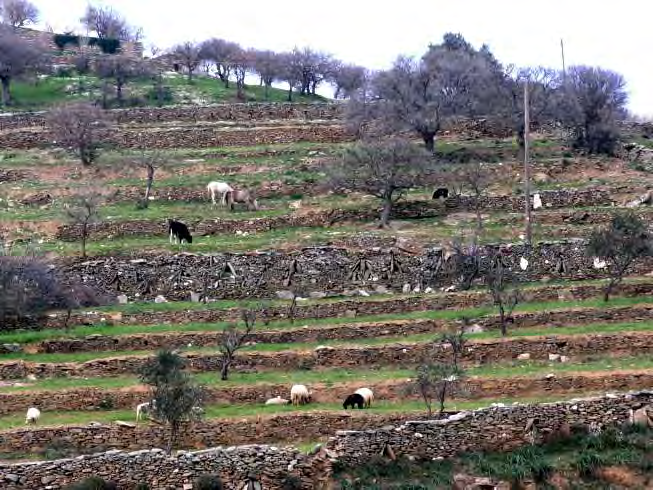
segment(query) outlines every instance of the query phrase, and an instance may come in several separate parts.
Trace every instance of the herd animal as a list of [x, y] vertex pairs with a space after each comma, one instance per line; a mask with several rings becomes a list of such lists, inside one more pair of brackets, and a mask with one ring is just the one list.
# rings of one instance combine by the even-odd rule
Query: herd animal
[[168, 229], [171, 245], [173, 242], [176, 243], [181, 244], [185, 242], [189, 244], [192, 243], [192, 237], [187, 227], [184, 223], [170, 219], [168, 219]]
[[39, 419], [41, 415], [41, 413], [39, 409], [35, 407], [30, 407], [27, 411], [25, 424], [36, 424]]
[[[301, 406], [310, 403], [313, 397], [313, 393], [304, 384], [296, 384], [291, 387], [290, 395], [290, 399], [283, 398], [278, 396], [266, 400], [265, 405], [286, 405], [291, 404], [294, 406]], [[365, 387], [357, 390], [353, 393], [347, 396], [343, 404], [343, 408], [345, 409], [358, 407], [360, 409], [370, 408], [374, 400], [374, 392], [369, 388]]]

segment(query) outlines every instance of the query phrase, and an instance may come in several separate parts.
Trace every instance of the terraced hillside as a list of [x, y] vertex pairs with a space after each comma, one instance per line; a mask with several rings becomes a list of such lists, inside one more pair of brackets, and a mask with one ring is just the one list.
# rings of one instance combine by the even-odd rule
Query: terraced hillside
[[[573, 153], [556, 134], [539, 133], [534, 145], [535, 188], [545, 205], [534, 212], [534, 248], [521, 246], [522, 225], [521, 170], [514, 141], [461, 127], [438, 142], [438, 157], [445, 162], [482, 160], [500, 176], [480, 203], [484, 224], [478, 239], [486, 252], [500, 247], [524, 283], [524, 300], [515, 308], [507, 337], [500, 336], [497, 312], [485, 288], [478, 283], [468, 291], [454, 291], [437, 270], [443, 248], [462, 233], [470, 236], [476, 226], [475, 201], [465, 194], [438, 201], [430, 198], [437, 178], [410, 192], [396, 208], [391, 229], [377, 229], [378, 202], [365, 195], [333, 195], [327, 187], [325, 170], [348, 141], [333, 109], [309, 107], [310, 121], [294, 112], [281, 122], [277, 112], [258, 121], [227, 119], [219, 106], [210, 124], [170, 112], [153, 112], [145, 120], [135, 113], [119, 116], [118, 131], [139, 141], [158, 141], [176, 133], [173, 143], [163, 142], [150, 207], [141, 210], [136, 204], [144, 190], [144, 172], [137, 164], [140, 152], [126, 139], [104, 152], [98, 166], [82, 168], [66, 154], [45, 145], [37, 117], [5, 122], [0, 139], [16, 147], [0, 153], [1, 232], [17, 251], [27, 240], [65, 273], [128, 303], [72, 313], [53, 312], [36, 330], [0, 332], [0, 455], [7, 460], [40, 459], [115, 449], [136, 450], [164, 446], [166, 433], [155, 423], [132, 424], [135, 406], [150, 399], [148, 390], [138, 382], [137, 369], [161, 347], [178, 348], [189, 361], [189, 370], [207, 389], [206, 417], [182, 434], [181, 446], [188, 449], [247, 444], [290, 444], [307, 450], [340, 430], [372, 429], [427, 417], [421, 397], [405, 390], [421, 359], [437, 360], [451, 355], [438, 337], [466, 325], [468, 339], [461, 360], [469, 379], [447, 402], [447, 411], [481, 408], [496, 403], [523, 404], [650, 388], [653, 384], [653, 285], [651, 261], [640, 261], [609, 303], [602, 301], [603, 270], [594, 268], [582, 242], [592, 229], [609, 221], [613, 213], [644, 192], [653, 179], [628, 159], [588, 157]], [[65, 223], [64, 213], [68, 198], [92, 186], [105, 196], [98, 223], [91, 228], [87, 258], [79, 257], [79, 228]], [[237, 320], [241, 307], [259, 311], [257, 325], [248, 345], [237, 355], [229, 381], [220, 381], [219, 345], [224, 327]], [[211, 179], [257, 190], [261, 209], [255, 212], [212, 207], [204, 189]], [[218, 132], [274, 133], [265, 144], [209, 146], [209, 137], [196, 140], [204, 125]], [[288, 396], [291, 385], [307, 384], [314, 393], [313, 403], [300, 407], [263, 405], [269, 397]], [[374, 389], [376, 400], [370, 409], [344, 412], [343, 397], [364, 385]], [[195, 240], [184, 249], [168, 243], [166, 218], [187, 222]], [[43, 413], [38, 427], [24, 428], [26, 407], [37, 406]], [[528, 270], [519, 272], [518, 261], [528, 256]], [[648, 221], [650, 209], [636, 209]]]

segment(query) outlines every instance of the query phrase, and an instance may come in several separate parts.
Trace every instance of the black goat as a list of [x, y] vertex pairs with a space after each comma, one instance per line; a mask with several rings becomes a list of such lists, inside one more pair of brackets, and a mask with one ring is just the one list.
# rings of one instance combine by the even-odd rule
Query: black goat
[[446, 188], [439, 188], [434, 191], [434, 192], [432, 196], [432, 199], [438, 199], [443, 198], [445, 199], [449, 197], [449, 190]]
[[168, 219], [168, 230], [170, 239], [170, 243], [173, 243], [173, 239], [177, 243], [182, 243], [185, 241], [190, 244], [192, 241], [192, 237], [189, 231], [187, 226], [183, 223], [170, 219]]
[[365, 404], [365, 400], [363, 396], [359, 394], [355, 393], [355, 394], [348, 395], [343, 404], [343, 408], [346, 410], [350, 405], [352, 409], [357, 405], [359, 409], [363, 409]]

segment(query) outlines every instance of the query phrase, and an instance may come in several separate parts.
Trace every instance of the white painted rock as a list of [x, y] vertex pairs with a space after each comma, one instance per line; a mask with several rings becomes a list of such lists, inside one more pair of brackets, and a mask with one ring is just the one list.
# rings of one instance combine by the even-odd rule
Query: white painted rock
[[523, 257], [521, 258], [520, 259], [520, 267], [524, 272], [528, 267], [529, 263], [527, 259]]
[[561, 356], [558, 354], [551, 354], [551, 352], [548, 356], [549, 361], [556, 362], [560, 360]]
[[606, 266], [607, 265], [605, 261], [600, 259], [597, 257], [595, 257], [593, 261], [593, 267], [596, 269], [604, 269]]
[[411, 288], [410, 284], [406, 283], [403, 287], [402, 289], [402, 293], [407, 294], [411, 292]]
[[518, 360], [530, 360], [531, 358], [531, 357], [530, 353], [521, 353], [523, 354], [519, 354], [517, 357]]
[[539, 193], [537, 193], [533, 195], [533, 209], [538, 209], [542, 207], [542, 202], [541, 197]]
[[127, 304], [128, 302], [128, 297], [125, 295], [118, 295], [117, 298], [118, 304]]
[[155, 298], [155, 302], [156, 304], [167, 303], [168, 301], [164, 296], [160, 295], [159, 295]]

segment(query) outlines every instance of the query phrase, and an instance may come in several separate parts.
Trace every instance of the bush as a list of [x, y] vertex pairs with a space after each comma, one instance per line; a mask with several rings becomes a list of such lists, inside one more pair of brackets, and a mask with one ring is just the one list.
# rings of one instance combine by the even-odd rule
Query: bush
[[134, 490], [150, 490], [150, 488], [148, 484], [144, 483], [140, 483], [138, 484], [137, 484]]
[[282, 480], [282, 490], [302, 490], [302, 483], [300, 478], [294, 475], [289, 474]]
[[74, 446], [68, 441], [58, 438], [54, 438], [47, 444], [42, 452], [43, 457], [47, 460], [53, 460], [67, 458], [75, 456], [79, 453]]
[[193, 490], [222, 490], [223, 486], [222, 481], [218, 475], [210, 474], [205, 474], [207, 475], [202, 475], [194, 482], [193, 486]]
[[581, 476], [587, 478], [592, 478], [596, 476], [598, 469], [605, 465], [605, 461], [601, 455], [595, 451], [587, 449], [588, 450], [583, 451], [575, 464], [576, 469]]

